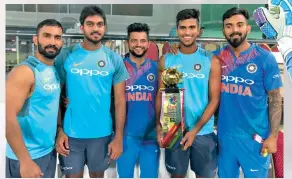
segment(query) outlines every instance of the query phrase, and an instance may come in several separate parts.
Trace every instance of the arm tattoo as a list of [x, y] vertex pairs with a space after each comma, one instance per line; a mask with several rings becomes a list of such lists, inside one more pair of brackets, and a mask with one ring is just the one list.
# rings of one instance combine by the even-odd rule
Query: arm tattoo
[[277, 89], [273, 90], [268, 93], [269, 101], [269, 118], [271, 129], [271, 135], [273, 135], [277, 136], [280, 126], [282, 115], [282, 98], [280, 93], [280, 89]]

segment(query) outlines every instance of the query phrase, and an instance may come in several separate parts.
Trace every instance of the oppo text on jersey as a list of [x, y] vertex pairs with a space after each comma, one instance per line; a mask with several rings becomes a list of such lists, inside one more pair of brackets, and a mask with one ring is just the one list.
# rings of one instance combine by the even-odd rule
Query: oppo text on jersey
[[81, 76], [85, 75], [92, 76], [99, 76], [97, 75], [103, 76], [107, 76], [110, 74], [106, 71], [102, 71], [96, 70], [83, 69], [73, 68], [71, 69], [71, 73], [75, 74], [79, 74]]
[[142, 91], [142, 90], [153, 91], [154, 89], [154, 87], [152, 86], [138, 85], [133, 85], [131, 86], [126, 86], [126, 91], [130, 90], [131, 91], [137, 90]]
[[183, 78], [205, 78], [205, 75], [204, 74], [200, 74], [188, 73], [182, 72], [183, 74]]
[[248, 85], [253, 85], [254, 83], [254, 81], [249, 79], [245, 79], [240, 77], [228, 76], [222, 75], [222, 81], [229, 82], [240, 83], [244, 83]]
[[58, 84], [45, 84], [43, 87], [45, 90], [52, 91], [60, 88], [60, 85]]
[[[254, 81], [249, 79], [245, 79], [240, 77], [228, 76], [222, 75], [222, 82], [226, 82], [226, 85], [225, 83], [221, 83], [221, 92], [232, 94], [234, 94], [242, 96], [248, 96], [252, 97], [253, 96], [251, 91], [250, 86], [254, 84]], [[230, 82], [234, 82], [234, 84], [232, 83], [227, 83]]]

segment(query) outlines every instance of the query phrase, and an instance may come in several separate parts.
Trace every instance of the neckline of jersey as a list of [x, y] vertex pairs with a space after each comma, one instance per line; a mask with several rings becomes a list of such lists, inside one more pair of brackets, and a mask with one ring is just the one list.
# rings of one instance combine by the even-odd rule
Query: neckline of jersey
[[[254, 43], [250, 43], [250, 47], [244, 51], [240, 52], [240, 56], [243, 55], [244, 55], [251, 52], [255, 47], [256, 45]], [[231, 49], [230, 45], [227, 45], [228, 50], [230, 51], [235, 58], [237, 58], [235, 55], [234, 51]]]
[[94, 53], [100, 51], [102, 48], [103, 50], [104, 45], [102, 43], [101, 47], [95, 50], [87, 50], [80, 44], [82, 43], [78, 43], [78, 48], [79, 48], [88, 53]]
[[[131, 61], [129, 57], [126, 57], [125, 60], [137, 69], [137, 67], [136, 63]], [[150, 59], [146, 58], [145, 58], [144, 62], [140, 65], [140, 68], [145, 65], [148, 61]]]
[[31, 55], [27, 57], [29, 58], [27, 59], [32, 58], [38, 62], [42, 65], [44, 65], [44, 66], [52, 68], [54, 65], [48, 65], [44, 63], [34, 56]]
[[199, 53], [200, 49], [200, 48], [197, 44], [197, 48], [195, 52], [190, 54], [185, 54], [180, 51], [180, 49], [178, 49], [178, 54], [185, 56], [191, 56], [196, 54]]

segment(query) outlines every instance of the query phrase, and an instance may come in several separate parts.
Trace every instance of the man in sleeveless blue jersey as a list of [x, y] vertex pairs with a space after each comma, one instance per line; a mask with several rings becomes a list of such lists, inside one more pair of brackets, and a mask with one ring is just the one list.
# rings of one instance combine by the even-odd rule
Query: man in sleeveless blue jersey
[[277, 151], [277, 136], [279, 129], [282, 112], [282, 99], [280, 93], [280, 88], [282, 85], [279, 68], [275, 58], [272, 53], [265, 50], [255, 44], [249, 43], [246, 38], [251, 29], [248, 23], [249, 15], [246, 10], [234, 7], [226, 11], [222, 18], [223, 24], [223, 33], [228, 43], [224, 48], [214, 52], [221, 59], [222, 69], [222, 75], [221, 98], [219, 111], [218, 128], [219, 149], [218, 166], [218, 176], [224, 178], [239, 178], [239, 167], [242, 168], [245, 177], [258, 178], [267, 178], [270, 161], [270, 155], [265, 156], [265, 149], [269, 154]]
[[[56, 60], [55, 66], [60, 75], [61, 83], [65, 84], [67, 97], [70, 102], [67, 107], [65, 114], [64, 121], [59, 120], [57, 144], [56, 149], [60, 156], [60, 166], [63, 173], [68, 177], [83, 177], [84, 164], [88, 166], [90, 177], [101, 178], [104, 176], [104, 172], [108, 167], [111, 160], [115, 160], [121, 155], [123, 147], [123, 133], [126, 109], [125, 88], [125, 81], [129, 76], [121, 57], [110, 49], [102, 45], [101, 41], [106, 30], [106, 19], [104, 11], [96, 6], [87, 6], [82, 11], [80, 17], [81, 29], [84, 34], [84, 42], [75, 45], [63, 50]], [[115, 107], [116, 127], [114, 139], [112, 141], [112, 118], [110, 113], [111, 93], [112, 86], [114, 86]]]
[[[180, 46], [178, 54], [176, 55], [168, 53], [160, 59], [159, 66], [160, 68], [177, 67], [179, 71], [183, 73], [183, 82], [178, 85], [179, 88], [184, 88], [185, 92], [184, 99], [185, 121], [187, 132], [181, 142], [183, 149], [170, 150], [166, 149], [165, 157], [166, 169], [170, 172], [172, 177], [176, 178], [181, 177], [185, 177], [190, 160], [191, 164], [191, 169], [195, 172], [197, 177], [215, 177], [217, 164], [217, 152], [216, 137], [213, 131], [214, 123], [214, 117], [213, 115], [219, 104], [221, 77], [221, 69], [220, 62], [218, 58], [209, 54], [196, 45], [196, 39], [200, 32], [199, 19], [199, 11], [195, 9], [186, 9], [179, 12], [176, 18], [177, 28], [177, 32], [180, 42]], [[158, 141], [160, 142], [161, 130], [161, 126], [159, 122], [159, 118], [161, 109], [161, 93], [158, 92], [156, 100]], [[163, 88], [164, 84], [159, 77], [159, 88]], [[158, 75], [161, 76], [162, 71], [160, 70]]]
[[62, 37], [63, 29], [61, 25], [58, 21], [51, 19], [47, 19], [38, 24], [36, 34], [33, 39], [34, 44], [38, 46], [34, 56], [30, 56], [19, 65], [12, 70], [8, 76], [6, 83], [6, 136], [8, 143], [6, 153], [6, 178], [37, 178], [41, 177], [52, 178], [55, 176], [56, 162], [55, 141], [57, 126], [58, 108], [60, 92], [60, 83], [58, 75], [53, 66], [54, 59], [59, 53], [63, 44]]
[[156, 62], [145, 57], [149, 46], [148, 36], [149, 38], [149, 28], [147, 24], [135, 23], [128, 26], [127, 30], [128, 36], [128, 44], [130, 55], [129, 57], [124, 59], [125, 65], [131, 77], [131, 78], [126, 81], [126, 87], [127, 115], [124, 132], [123, 148], [123, 153], [117, 161], [117, 166], [118, 176], [121, 178], [133, 178], [135, 165], [138, 161], [140, 168], [140, 178], [158, 178], [159, 154], [159, 147], [157, 143], [155, 127], [156, 127], [155, 114], [155, 99], [157, 91], [158, 66]]

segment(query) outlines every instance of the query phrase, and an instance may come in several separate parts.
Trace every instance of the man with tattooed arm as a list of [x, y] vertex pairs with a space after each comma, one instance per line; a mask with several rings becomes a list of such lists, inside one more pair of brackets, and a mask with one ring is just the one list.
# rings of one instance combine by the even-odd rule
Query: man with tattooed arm
[[219, 109], [218, 126], [219, 151], [218, 162], [218, 174], [220, 178], [239, 178], [239, 167], [241, 167], [246, 178], [267, 178], [270, 161], [270, 154], [275, 153], [277, 149], [277, 137], [282, 115], [282, 98], [280, 94], [280, 88], [282, 85], [279, 68], [275, 58], [272, 53], [265, 50], [255, 44], [249, 43], [246, 38], [252, 27], [248, 23], [249, 15], [246, 10], [235, 7], [226, 11], [222, 18], [223, 24], [223, 33], [228, 43], [224, 48], [214, 52], [221, 60], [222, 72], [221, 100]]

